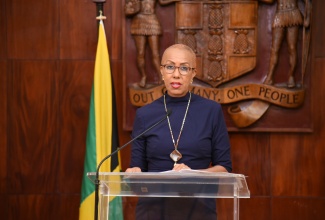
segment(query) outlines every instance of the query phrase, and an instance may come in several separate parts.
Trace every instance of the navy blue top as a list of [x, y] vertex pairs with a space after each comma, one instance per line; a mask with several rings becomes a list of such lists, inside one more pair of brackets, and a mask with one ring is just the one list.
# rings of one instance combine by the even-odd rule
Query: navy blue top
[[[178, 150], [183, 156], [177, 163], [183, 163], [193, 169], [207, 169], [211, 163], [211, 166], [220, 165], [226, 168], [228, 172], [231, 172], [232, 166], [230, 155], [230, 147], [229, 138], [220, 103], [192, 94], [191, 102], [189, 107], [182, 134], [180, 138]], [[133, 142], [132, 147], [132, 154], [130, 167], [140, 167], [143, 172], [159, 172], [173, 169], [174, 163], [169, 155], [175, 149], [172, 140], [167, 120], [166, 120]], [[165, 116], [164, 98], [163, 96], [151, 103], [138, 109], [136, 115], [134, 123], [132, 136], [135, 137]], [[172, 111], [169, 117], [174, 137], [176, 143], [180, 130], [188, 102], [190, 96], [188, 92], [186, 96], [178, 98], [172, 97], [166, 94], [166, 101], [167, 109]]]
[[[178, 149], [182, 156], [178, 163], [183, 163], [193, 169], [205, 169], [211, 166], [220, 165], [226, 168], [228, 172], [231, 172], [232, 166], [230, 155], [230, 146], [228, 134], [222, 111], [221, 105], [211, 100], [206, 99], [193, 93], [188, 111], [182, 134], [180, 138]], [[215, 199], [207, 198], [144, 198], [140, 197], [136, 209], [136, 219], [143, 220], [194, 220], [198, 219], [213, 220], [217, 218]], [[130, 167], [140, 167], [143, 172], [158, 172], [172, 170], [174, 163], [169, 155], [175, 149], [172, 140], [167, 120], [165, 120], [154, 128], [146, 133], [141, 137], [133, 142], [132, 147], [132, 154]], [[133, 138], [137, 136], [157, 122], [166, 115], [164, 104], [164, 96], [147, 105], [137, 110], [132, 134]], [[188, 92], [186, 96], [179, 98], [172, 97], [166, 94], [167, 109], [172, 111], [169, 117], [175, 141], [176, 143], [178, 137], [188, 102], [190, 96]]]

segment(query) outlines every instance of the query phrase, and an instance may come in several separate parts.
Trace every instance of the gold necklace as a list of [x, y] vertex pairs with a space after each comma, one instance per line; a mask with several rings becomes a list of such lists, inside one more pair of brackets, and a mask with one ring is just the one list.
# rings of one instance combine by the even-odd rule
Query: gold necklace
[[[187, 106], [186, 111], [184, 115], [183, 121], [182, 124], [179, 135], [176, 143], [175, 142], [172, 130], [170, 123], [169, 117], [167, 114], [167, 119], [169, 127], [169, 128], [171, 135], [175, 150], [171, 152], [170, 157], [174, 162], [174, 166], [176, 165], [177, 161], [178, 161], [182, 158], [182, 154], [177, 150], [179, 142], [183, 129], [189, 107], [191, 100], [191, 91], [190, 93], [189, 91], [190, 95]], [[166, 100], [165, 93], [164, 95], [164, 103], [165, 111], [167, 112]]]

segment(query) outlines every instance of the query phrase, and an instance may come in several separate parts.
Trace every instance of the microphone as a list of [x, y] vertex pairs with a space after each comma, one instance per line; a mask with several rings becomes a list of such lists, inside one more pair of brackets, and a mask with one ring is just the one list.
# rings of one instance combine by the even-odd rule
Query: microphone
[[120, 147], [116, 147], [118, 148], [113, 152], [102, 159], [99, 164], [96, 171], [95, 184], [95, 220], [98, 220], [98, 208], [99, 196], [98, 194], [100, 182], [99, 177], [99, 170], [102, 164], [108, 159], [112, 156], [114, 155], [131, 143], [136, 140], [147, 132], [155, 127], [165, 120], [166, 120], [168, 116], [172, 113], [172, 109], [168, 109], [165, 116], [161, 118], [161, 119], [144, 131], [135, 137], [125, 144]]

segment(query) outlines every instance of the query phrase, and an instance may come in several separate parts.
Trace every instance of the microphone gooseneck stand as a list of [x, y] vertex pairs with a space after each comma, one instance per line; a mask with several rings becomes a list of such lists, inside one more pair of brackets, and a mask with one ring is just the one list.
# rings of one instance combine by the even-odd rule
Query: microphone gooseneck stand
[[114, 155], [124, 148], [125, 147], [140, 137], [144, 134], [158, 125], [162, 122], [167, 119], [167, 118], [171, 113], [172, 111], [169, 109], [164, 117], [144, 131], [134, 138], [122, 146], [117, 148], [114, 152], [108, 155], [102, 159], [98, 165], [96, 172], [95, 183], [95, 214], [94, 212], [95, 218], [93, 219], [98, 220], [98, 210], [99, 194], [98, 196], [100, 182], [99, 177], [99, 170], [102, 164], [113, 155]]

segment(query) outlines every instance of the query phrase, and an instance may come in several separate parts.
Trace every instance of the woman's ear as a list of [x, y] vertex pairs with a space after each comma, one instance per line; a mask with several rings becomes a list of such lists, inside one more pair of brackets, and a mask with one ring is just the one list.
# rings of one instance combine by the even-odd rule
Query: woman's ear
[[165, 67], [161, 66], [160, 67], [160, 72], [162, 76], [163, 79], [163, 68]]
[[196, 74], [197, 70], [195, 68], [192, 72], [192, 80], [193, 80]]

